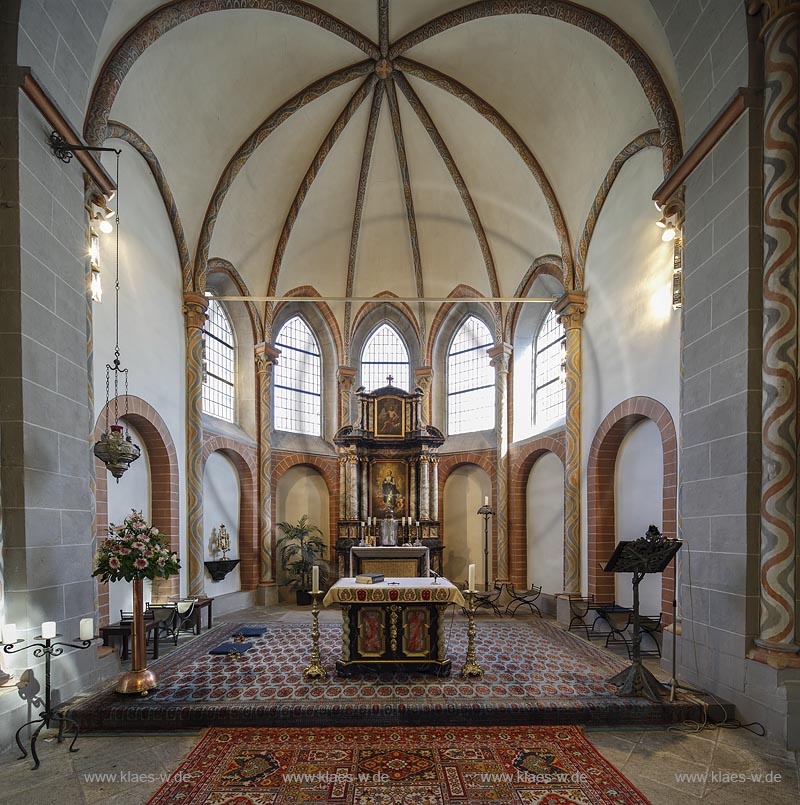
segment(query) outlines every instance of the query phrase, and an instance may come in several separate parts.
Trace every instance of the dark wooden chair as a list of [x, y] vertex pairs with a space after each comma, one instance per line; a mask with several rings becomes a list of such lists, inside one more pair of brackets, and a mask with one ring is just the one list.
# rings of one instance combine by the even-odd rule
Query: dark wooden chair
[[583, 629], [588, 641], [590, 638], [586, 618], [593, 602], [593, 598], [576, 595], [569, 595], [569, 602], [571, 619], [568, 627], [568, 631], [572, 631], [574, 627]]
[[542, 587], [533, 585], [528, 589], [517, 592], [512, 584], [505, 585], [512, 600], [506, 605], [505, 614], [509, 614], [513, 617], [516, 611], [522, 606], [526, 606], [530, 608], [531, 614], [535, 614], [541, 617], [541, 613], [538, 607], [534, 602], [540, 597], [541, 593]]

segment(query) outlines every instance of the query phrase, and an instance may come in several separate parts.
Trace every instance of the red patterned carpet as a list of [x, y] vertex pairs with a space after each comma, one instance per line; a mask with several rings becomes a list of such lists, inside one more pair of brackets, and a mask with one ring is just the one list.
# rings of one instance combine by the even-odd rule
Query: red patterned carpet
[[310, 682], [301, 676], [311, 652], [310, 626], [268, 622], [264, 636], [252, 639], [252, 648], [238, 660], [209, 654], [210, 649], [228, 640], [239, 625], [225, 622], [152, 665], [162, 681], [147, 697], [126, 696], [107, 689], [71, 707], [69, 713], [83, 731], [116, 729], [137, 730], [195, 728], [213, 726], [327, 726], [521, 724], [666, 724], [703, 716], [699, 705], [682, 697], [674, 703], [617, 697], [617, 687], [605, 681], [628, 665], [623, 661], [541, 619], [527, 622], [480, 623], [476, 639], [477, 656], [486, 673], [482, 679], [464, 679], [458, 676], [466, 654], [466, 624], [456, 623], [448, 639], [448, 655], [454, 662], [450, 678], [413, 670], [382, 671], [367, 669], [346, 679], [335, 676], [335, 661], [341, 654], [341, 625], [321, 625], [321, 657], [330, 677]]
[[150, 805], [217, 805], [224, 803], [243, 805], [324, 805], [330, 803], [345, 805], [487, 805], [491, 803], [530, 805], [624, 805], [648, 802], [642, 794], [594, 749], [577, 727], [365, 727], [357, 728], [211, 728], [172, 777], [150, 801]]

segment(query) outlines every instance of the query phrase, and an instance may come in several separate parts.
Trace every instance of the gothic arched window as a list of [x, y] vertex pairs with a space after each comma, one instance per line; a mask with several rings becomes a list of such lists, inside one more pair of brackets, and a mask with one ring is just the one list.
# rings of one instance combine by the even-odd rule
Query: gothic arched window
[[469, 316], [456, 333], [448, 354], [447, 378], [448, 392], [448, 434], [456, 434], [491, 429], [495, 424], [495, 383], [494, 372], [487, 351], [494, 343], [488, 327], [477, 317]]
[[233, 329], [226, 313], [221, 304], [212, 298], [209, 302], [206, 320], [202, 331], [203, 337], [204, 371], [202, 395], [202, 405], [203, 411], [213, 416], [232, 422], [234, 418], [234, 344]]
[[384, 323], [380, 325], [368, 339], [362, 352], [361, 363], [361, 384], [369, 391], [386, 386], [388, 376], [392, 376], [391, 385], [409, 391], [409, 355], [403, 340], [392, 326]]
[[534, 397], [534, 422], [538, 427], [566, 414], [566, 388], [563, 365], [565, 358], [566, 339], [564, 327], [559, 321], [555, 310], [551, 309], [544, 321], [537, 336], [534, 357], [535, 392]]
[[308, 325], [297, 315], [285, 322], [275, 341], [275, 348], [281, 352], [274, 370], [275, 402], [275, 428], [281, 430], [311, 435], [321, 435], [321, 360], [318, 342]]

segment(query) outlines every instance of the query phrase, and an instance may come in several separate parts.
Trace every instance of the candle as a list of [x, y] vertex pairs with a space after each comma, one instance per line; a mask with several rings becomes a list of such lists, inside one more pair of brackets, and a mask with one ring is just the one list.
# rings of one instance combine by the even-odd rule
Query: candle
[[317, 594], [320, 592], [319, 587], [319, 567], [315, 564], [312, 568], [312, 593]]
[[489, 498], [490, 497], [486, 496], [484, 498], [484, 505], [487, 506], [489, 505]]
[[420, 522], [418, 519], [416, 522], [416, 527], [419, 528], [420, 526]]
[[41, 637], [46, 639], [50, 639], [55, 638], [56, 634], [56, 622], [44, 622], [41, 628], [42, 630]]
[[80, 620], [79, 638], [83, 641], [92, 640], [94, 637], [94, 625], [93, 618], [84, 618]]
[[4, 645], [16, 643], [17, 639], [17, 631], [16, 624], [13, 623], [3, 624], [2, 631], [2, 641]]
[[475, 591], [475, 564], [469, 564], [468, 569], [468, 591]]

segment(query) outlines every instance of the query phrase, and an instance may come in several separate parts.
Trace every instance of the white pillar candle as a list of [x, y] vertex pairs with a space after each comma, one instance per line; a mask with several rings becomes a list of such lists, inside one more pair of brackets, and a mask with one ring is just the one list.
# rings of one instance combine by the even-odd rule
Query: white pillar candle
[[17, 639], [17, 629], [15, 623], [3, 624], [2, 631], [2, 641], [4, 645], [16, 643]]
[[487, 506], [488, 506], [489, 502], [489, 498], [490, 497], [486, 496], [484, 498], [484, 505]]
[[92, 640], [94, 637], [94, 625], [93, 618], [84, 618], [80, 620], [79, 638], [83, 641]]
[[468, 569], [468, 591], [475, 591], [475, 564], [469, 564]]
[[55, 638], [56, 634], [56, 622], [49, 621], [51, 622], [43, 622], [41, 629], [42, 629], [41, 637], [46, 639], [50, 639]]
[[320, 592], [319, 587], [319, 567], [315, 564], [312, 568], [312, 593], [317, 594]]

